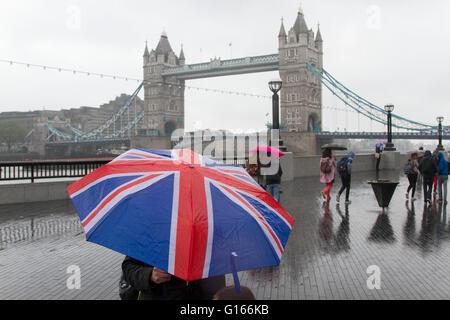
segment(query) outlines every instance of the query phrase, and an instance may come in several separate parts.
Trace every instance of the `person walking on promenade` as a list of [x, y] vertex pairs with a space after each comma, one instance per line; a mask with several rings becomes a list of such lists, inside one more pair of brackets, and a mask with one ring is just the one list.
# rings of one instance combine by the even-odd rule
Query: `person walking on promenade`
[[345, 189], [346, 191], [346, 198], [345, 203], [348, 204], [350, 203], [349, 197], [351, 184], [351, 171], [353, 159], [355, 155], [354, 152], [350, 151], [347, 154], [347, 156], [342, 158], [338, 161], [336, 165], [339, 175], [341, 179], [342, 185], [336, 197], [336, 200], [339, 204], [341, 194], [342, 194]]
[[381, 159], [381, 155], [383, 151], [383, 144], [379, 143], [381, 144], [377, 144], [375, 148], [376, 167], [376, 172], [379, 172], [379, 168]]
[[247, 159], [246, 164], [246, 170], [249, 175], [253, 178], [255, 182], [259, 183], [258, 177], [259, 175], [259, 167], [257, 163], [250, 163], [251, 159]]
[[[420, 165], [424, 157], [424, 149], [421, 145], [421, 147], [419, 147], [418, 156], [418, 160], [417, 158], [418, 164], [419, 165]], [[417, 183], [420, 185], [423, 183], [421, 182], [423, 182], [421, 173], [419, 171]], [[420, 191], [420, 188], [419, 189]]]
[[335, 174], [336, 159], [332, 155], [331, 149], [323, 149], [322, 156], [320, 160], [320, 182], [326, 185], [322, 192], [322, 196], [325, 200], [329, 201], [331, 197], [330, 192], [334, 182]]
[[418, 160], [418, 156], [417, 152], [413, 152], [415, 153], [412, 153], [410, 158], [406, 164], [404, 172], [407, 176], [409, 183], [406, 194], [406, 199], [410, 198], [409, 197], [409, 193], [412, 189], [411, 197], [411, 200], [414, 201], [415, 199], [415, 194], [417, 182], [419, 171], [418, 169], [419, 165]]
[[[437, 192], [437, 184], [438, 180], [437, 171], [435, 175], [433, 178], [433, 193], [435, 199]], [[438, 151], [437, 149], [433, 152], [432, 156], [436, 163], [436, 165], [437, 167], [439, 163], [439, 159], [437, 155]]]
[[215, 294], [226, 285], [225, 280], [225, 276], [219, 276], [198, 280], [187, 282], [181, 279], [171, 275], [162, 270], [127, 256], [122, 264], [122, 269], [126, 281], [139, 292], [138, 300], [211, 300]]
[[449, 173], [448, 168], [449, 166], [448, 161], [446, 161], [442, 152], [438, 152], [437, 156], [439, 160], [437, 173], [438, 179], [438, 188], [439, 192], [438, 194], [439, 198], [438, 202], [441, 203], [447, 204], [447, 189], [448, 175]]
[[433, 181], [433, 178], [437, 171], [437, 166], [435, 160], [434, 160], [430, 151], [426, 150], [422, 161], [419, 165], [419, 170], [422, 175], [423, 179], [423, 183], [424, 201], [429, 205], [431, 205], [431, 197]]
[[266, 184], [267, 192], [272, 195], [273, 198], [279, 203], [280, 193], [281, 176], [283, 174], [280, 162], [278, 158], [272, 158], [271, 162], [269, 164], [266, 168], [268, 170], [274, 170], [276, 173], [270, 175], [266, 175]]

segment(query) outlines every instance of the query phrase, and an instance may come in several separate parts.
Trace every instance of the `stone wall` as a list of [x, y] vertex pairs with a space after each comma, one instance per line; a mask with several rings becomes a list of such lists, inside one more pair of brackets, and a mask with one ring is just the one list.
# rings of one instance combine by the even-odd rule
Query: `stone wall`
[[155, 149], [172, 149], [171, 144], [171, 137], [169, 136], [136, 136], [130, 138], [130, 148], [134, 148]]

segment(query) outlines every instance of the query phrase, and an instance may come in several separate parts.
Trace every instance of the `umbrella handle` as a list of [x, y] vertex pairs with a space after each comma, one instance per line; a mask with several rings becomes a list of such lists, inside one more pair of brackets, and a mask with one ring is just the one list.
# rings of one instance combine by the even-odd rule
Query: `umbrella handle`
[[163, 283], [162, 286], [162, 293], [163, 299], [167, 299], [168, 295], [167, 291], [167, 287], [165, 283]]
[[232, 252], [231, 255], [230, 259], [231, 261], [232, 272], [235, 286], [235, 289], [237, 293], [241, 293], [240, 284], [239, 280], [235, 263], [235, 260], [237, 256], [236, 252]]

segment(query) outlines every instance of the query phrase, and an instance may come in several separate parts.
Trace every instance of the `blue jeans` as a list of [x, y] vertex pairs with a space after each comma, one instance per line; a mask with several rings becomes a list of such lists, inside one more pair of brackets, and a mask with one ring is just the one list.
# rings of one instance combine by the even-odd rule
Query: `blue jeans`
[[439, 199], [442, 201], [446, 201], [447, 199], [447, 187], [448, 177], [447, 175], [443, 176], [444, 175], [439, 175], [438, 178], [438, 183]]
[[267, 192], [272, 195], [272, 196], [278, 203], [279, 199], [280, 189], [280, 184], [268, 184], [267, 187]]

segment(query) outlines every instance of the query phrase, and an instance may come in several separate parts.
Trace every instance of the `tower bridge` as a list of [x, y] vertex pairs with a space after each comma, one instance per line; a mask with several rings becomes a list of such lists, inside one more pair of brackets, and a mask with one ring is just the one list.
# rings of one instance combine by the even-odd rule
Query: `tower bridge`
[[[317, 139], [345, 138], [343, 139], [385, 137], [386, 133], [380, 132], [331, 133], [322, 131], [322, 87], [326, 88], [343, 102], [348, 109], [384, 125], [386, 124], [386, 112], [349, 89], [327, 72], [323, 66], [323, 41], [319, 26], [315, 32], [307, 26], [303, 11], [299, 8], [294, 24], [286, 31], [283, 20], [278, 33], [278, 53], [224, 60], [215, 58], [203, 63], [187, 64], [183, 48], [178, 55], [172, 50], [167, 34], [163, 32], [156, 47], [150, 50], [146, 42], [143, 57], [143, 81], [125, 104], [101, 124], [84, 132], [69, 125], [66, 126], [72, 133], [47, 125], [49, 135], [54, 142], [48, 141], [48, 144], [64, 141], [64, 145], [79, 143], [95, 143], [99, 141], [128, 141], [142, 137], [169, 137], [175, 129], [185, 129], [185, 103], [184, 96], [187, 80], [252, 73], [261, 72], [278, 71], [283, 84], [280, 93], [280, 121], [285, 132], [298, 133], [300, 140], [303, 133], [315, 134]], [[395, 139], [433, 139], [437, 137], [436, 126], [429, 125], [410, 120], [393, 114], [393, 126], [404, 131], [393, 135]], [[144, 100], [138, 111], [133, 104], [142, 88], [144, 92]], [[448, 139], [448, 126], [443, 126], [446, 130], [443, 138]]]

